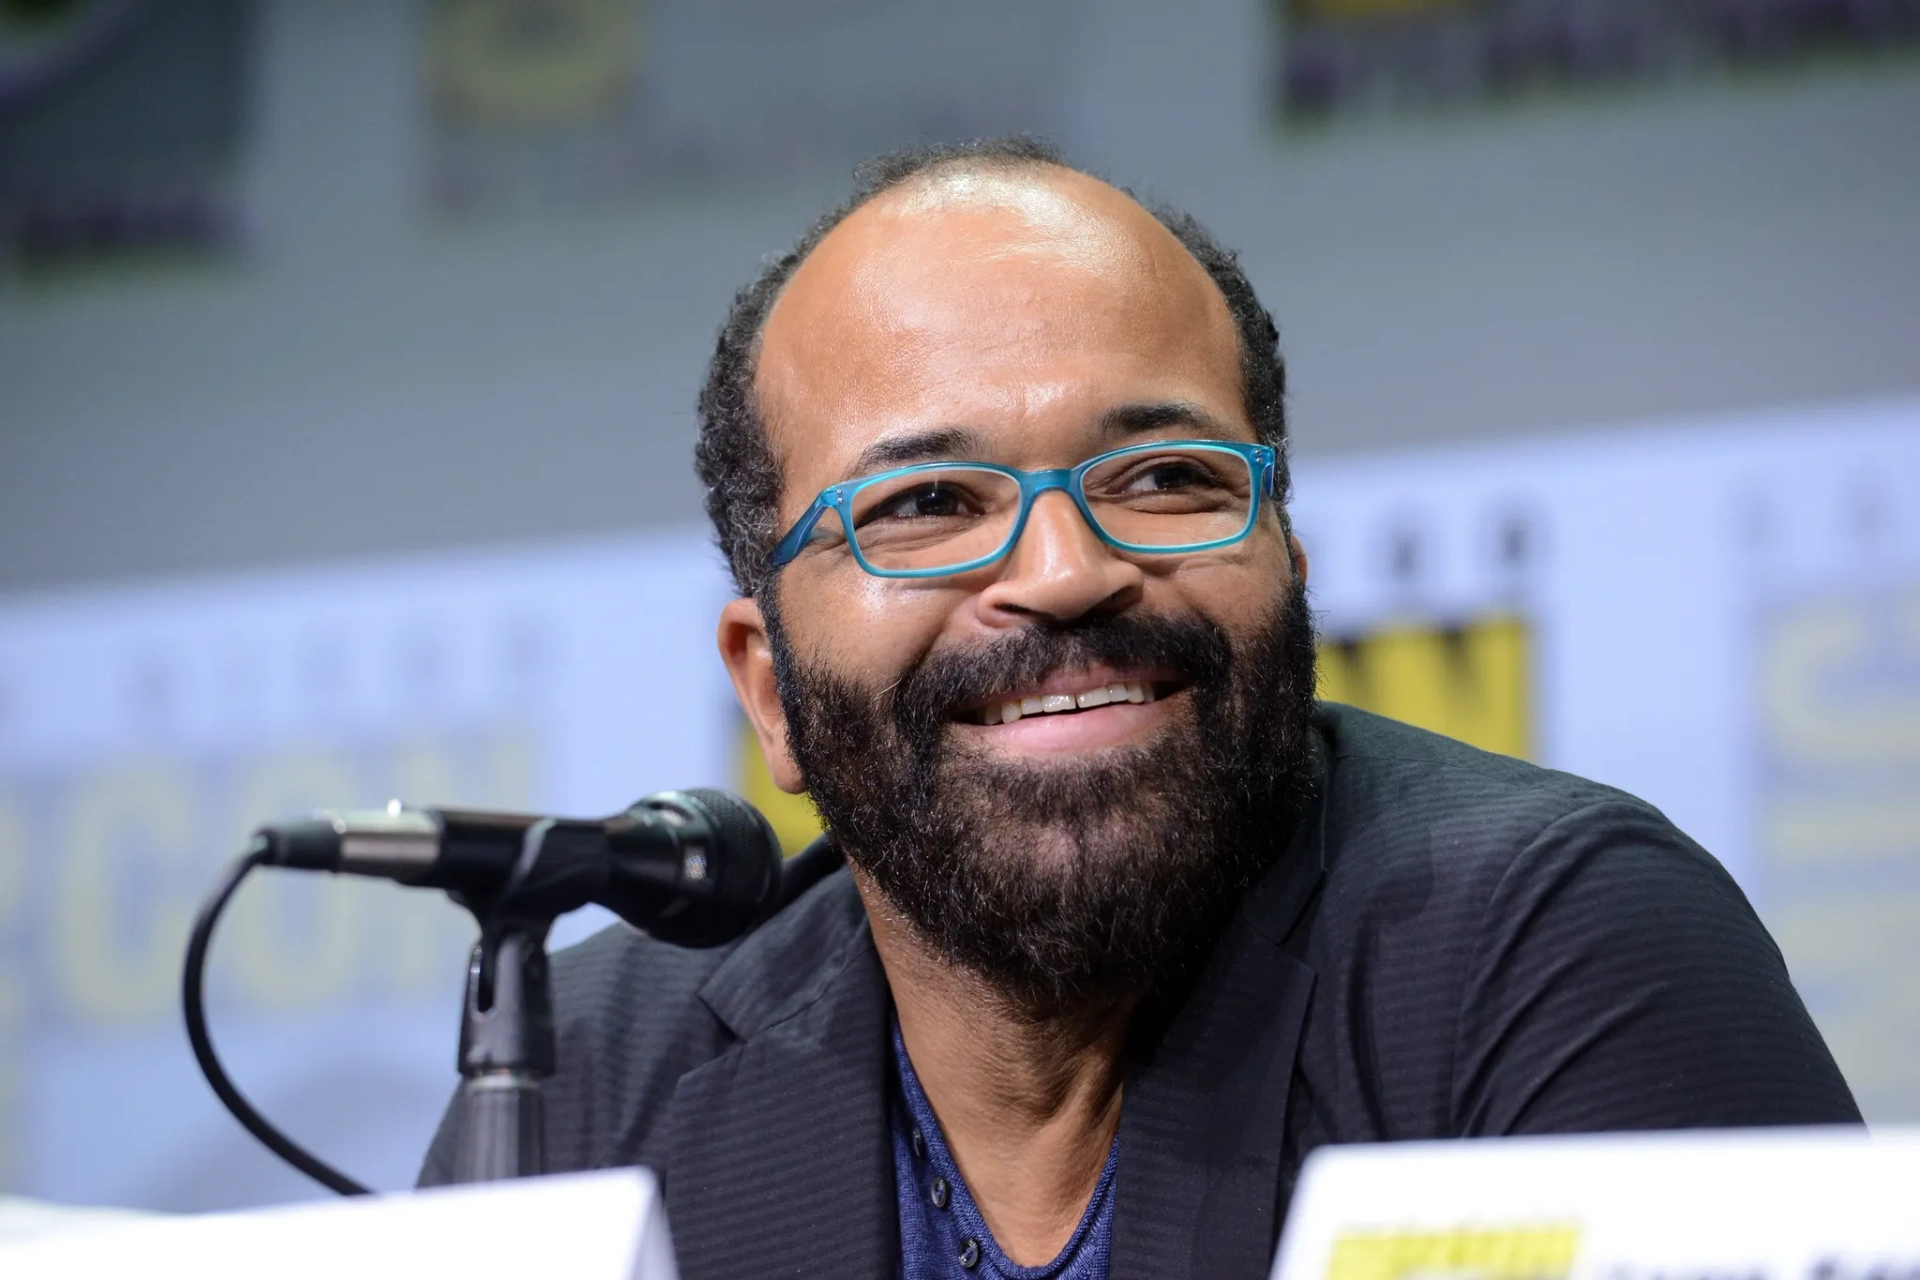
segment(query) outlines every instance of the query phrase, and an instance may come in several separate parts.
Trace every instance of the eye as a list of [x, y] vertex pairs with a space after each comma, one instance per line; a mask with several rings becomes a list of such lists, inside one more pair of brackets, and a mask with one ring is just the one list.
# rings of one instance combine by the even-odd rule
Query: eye
[[866, 513], [861, 524], [882, 520], [903, 520], [951, 518], [976, 514], [977, 509], [972, 497], [957, 485], [942, 481], [929, 481], [911, 487], [889, 496]]
[[1136, 493], [1175, 492], [1201, 487], [1216, 487], [1221, 482], [1212, 469], [1198, 461], [1188, 457], [1164, 457], [1154, 459], [1138, 467], [1128, 476], [1124, 487], [1126, 491]]

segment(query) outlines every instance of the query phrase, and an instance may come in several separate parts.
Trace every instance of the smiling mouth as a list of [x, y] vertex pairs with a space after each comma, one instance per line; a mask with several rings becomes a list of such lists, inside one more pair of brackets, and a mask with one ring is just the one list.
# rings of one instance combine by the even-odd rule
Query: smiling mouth
[[1057, 684], [1044, 691], [992, 699], [963, 711], [958, 718], [968, 723], [988, 726], [1014, 723], [1024, 718], [1043, 716], [1066, 716], [1115, 704], [1142, 704], [1154, 702], [1184, 687], [1180, 682], [1139, 678], [1115, 680], [1090, 677], [1085, 681]]

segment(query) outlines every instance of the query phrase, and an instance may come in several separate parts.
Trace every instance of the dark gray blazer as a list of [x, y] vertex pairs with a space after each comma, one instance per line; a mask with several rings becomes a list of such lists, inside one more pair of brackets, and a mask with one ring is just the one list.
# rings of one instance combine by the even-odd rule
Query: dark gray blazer
[[[1246, 899], [1198, 978], [1140, 1027], [1125, 1075], [1112, 1261], [1114, 1279], [1265, 1277], [1302, 1159], [1322, 1143], [1638, 1128], [1858, 1122], [1855, 1101], [1793, 988], [1779, 952], [1725, 870], [1652, 807], [1626, 794], [1330, 703], [1319, 710], [1321, 794], [1282, 859]], [[892, 1277], [899, 1263], [888, 1111], [890, 996], [853, 883], [824, 843], [801, 856], [819, 881], [748, 938], [717, 951], [681, 951], [618, 925], [555, 957], [560, 1067], [547, 1092], [548, 1158], [553, 1170], [647, 1164], [663, 1177], [672, 1233], [686, 1280], [783, 1276]], [[444, 1182], [458, 1114], [449, 1114], [429, 1154], [422, 1182]]]

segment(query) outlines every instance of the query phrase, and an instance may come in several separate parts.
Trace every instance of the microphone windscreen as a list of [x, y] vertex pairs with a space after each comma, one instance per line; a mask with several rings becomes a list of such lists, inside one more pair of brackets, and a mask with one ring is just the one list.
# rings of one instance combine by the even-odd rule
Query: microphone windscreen
[[733, 793], [713, 788], [692, 788], [680, 793], [698, 804], [712, 824], [708, 873], [715, 881], [712, 897], [667, 927], [653, 926], [648, 931], [664, 940], [691, 946], [719, 945], [748, 931], [779, 905], [782, 857], [779, 842], [769, 822], [760, 811]]

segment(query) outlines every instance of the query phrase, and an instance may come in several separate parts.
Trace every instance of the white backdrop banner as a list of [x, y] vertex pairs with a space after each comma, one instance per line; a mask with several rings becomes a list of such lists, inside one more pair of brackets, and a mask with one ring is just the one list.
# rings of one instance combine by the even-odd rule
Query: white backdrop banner
[[[587, 543], [50, 594], [0, 601], [0, 1190], [64, 1201], [200, 1210], [279, 1202], [320, 1193], [253, 1145], [200, 1083], [180, 1029], [176, 985], [185, 929], [199, 898], [254, 824], [321, 805], [456, 804], [592, 815], [668, 786], [743, 786], [740, 722], [711, 635], [728, 587], [702, 528]], [[1903, 401], [1300, 466], [1294, 512], [1310, 553], [1329, 692], [1643, 794], [1722, 859], [1755, 898], [1870, 1116], [1920, 1121], [1920, 758], [1920, 403]], [[369, 882], [261, 876], [240, 894], [213, 954], [214, 1035], [242, 1088], [298, 1138], [376, 1187], [407, 1186], [454, 1080], [457, 996], [471, 924], [445, 900]], [[603, 922], [586, 912], [562, 925], [565, 938]]]

